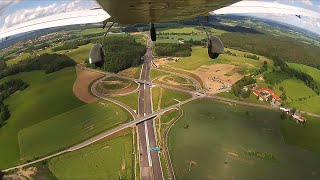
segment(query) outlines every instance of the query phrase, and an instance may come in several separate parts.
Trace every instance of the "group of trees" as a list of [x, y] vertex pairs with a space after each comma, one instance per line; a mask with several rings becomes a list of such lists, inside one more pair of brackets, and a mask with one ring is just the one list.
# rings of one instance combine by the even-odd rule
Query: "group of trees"
[[256, 83], [256, 80], [250, 76], [244, 76], [243, 78], [238, 81], [233, 85], [232, 86], [232, 91], [235, 96], [239, 97], [248, 98], [250, 96], [251, 90], [250, 91], [249, 87], [247, 91], [243, 89], [244, 87], [245, 86], [250, 85]]
[[82, 39], [80, 40], [74, 40], [65, 42], [63, 45], [52, 48], [53, 53], [54, 52], [64, 50], [75, 49], [79, 47], [80, 46], [85, 45], [91, 42], [90, 41], [89, 39]]
[[317, 94], [319, 95], [320, 93], [320, 85], [309, 75], [308, 74], [301, 71], [296, 70], [289, 67], [284, 60], [278, 57], [274, 57], [273, 59], [275, 68], [272, 72], [265, 74], [264, 77], [266, 81], [267, 82], [271, 84], [276, 84], [281, 82], [286, 79], [288, 79], [294, 77], [301, 80], [302, 81]]
[[194, 40], [191, 38], [190, 40], [186, 41], [183, 42], [187, 43], [197, 46], [206, 46], [207, 44], [207, 39], [195, 40]]
[[244, 54], [244, 57], [256, 60], [259, 60], [260, 59], [259, 56], [256, 55]]
[[20, 79], [12, 79], [14, 80], [10, 80], [0, 85], [0, 127], [2, 127], [9, 118], [10, 117], [10, 113], [8, 107], [5, 105], [4, 105], [3, 101], [11, 95], [18, 91], [21, 91], [27, 88], [29, 85]]
[[7, 66], [5, 61], [3, 61], [5, 60], [0, 58], [0, 72], [4, 70], [6, 67]]
[[[103, 67], [101, 68], [103, 69], [110, 72], [114, 72], [116, 73], [123, 70], [128, 68], [131, 67], [137, 66], [143, 63], [144, 61], [143, 57], [146, 51], [146, 47], [145, 46], [141, 44], [136, 42], [135, 37], [134, 39], [131, 35], [126, 37], [106, 37], [104, 47], [105, 54], [104, 58], [105, 62]], [[95, 68], [94, 65], [89, 65], [87, 60], [87, 66], [90, 66], [94, 68]]]
[[254, 72], [254, 75], [257, 75], [267, 71], [268, 69], [268, 65], [267, 61], [264, 61], [262, 67]]
[[157, 55], [162, 56], [167, 56], [184, 57], [191, 56], [192, 46], [192, 44], [188, 43], [157, 43], [155, 46], [155, 51]]
[[46, 74], [47, 73], [51, 73], [57, 71], [58, 71], [66, 67], [74, 66], [76, 64], [73, 59], [72, 59], [65, 55], [55, 54], [48, 54], [46, 53], [39, 56], [35, 56], [31, 58], [24, 60], [21, 61], [16, 64], [6, 68], [4, 71], [0, 72], [0, 79], [9, 76], [22, 72], [28, 72], [34, 70], [44, 70]]

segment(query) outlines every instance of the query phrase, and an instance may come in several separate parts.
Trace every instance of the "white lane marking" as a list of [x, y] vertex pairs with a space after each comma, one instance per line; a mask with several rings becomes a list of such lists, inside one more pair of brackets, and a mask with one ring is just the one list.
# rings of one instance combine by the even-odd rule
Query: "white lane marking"
[[148, 161], [150, 168], [152, 166], [152, 162], [150, 152], [150, 147], [149, 140], [148, 131], [147, 124], [148, 123], [144, 122], [145, 128], [145, 132], [147, 147], [147, 151]]

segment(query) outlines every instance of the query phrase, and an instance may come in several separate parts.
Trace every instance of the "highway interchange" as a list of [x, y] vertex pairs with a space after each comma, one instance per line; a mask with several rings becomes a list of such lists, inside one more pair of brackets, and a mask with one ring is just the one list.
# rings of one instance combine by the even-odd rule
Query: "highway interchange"
[[[148, 37], [147, 46], [147, 50], [145, 56], [145, 62], [141, 70], [140, 79], [131, 78], [111, 73], [83, 67], [79, 65], [83, 69], [103, 74], [106, 76], [112, 76], [126, 79], [134, 81], [140, 84], [138, 88], [139, 93], [138, 104], [138, 113], [125, 104], [113, 99], [107, 97], [103, 94], [97, 91], [96, 88], [97, 84], [105, 78], [102, 78], [91, 85], [91, 93], [101, 99], [117, 104], [129, 112], [132, 116], [133, 120], [129, 122], [108, 130], [71, 147], [56, 153], [39, 159], [34, 161], [13, 167], [4, 170], [2, 171], [7, 171], [31, 165], [60, 155], [69, 152], [75, 151], [87, 146], [124, 129], [133, 127], [137, 127], [139, 155], [140, 163], [140, 180], [158, 180], [163, 179], [163, 175], [158, 152], [150, 150], [151, 147], [157, 147], [157, 141], [154, 128], [154, 118], [161, 115], [167, 111], [178, 108], [182, 105], [197, 99], [206, 98], [243, 105], [277, 110], [278, 108], [267, 105], [258, 104], [240, 101], [213, 95], [223, 91], [230, 90], [228, 89], [218, 91], [214, 93], [207, 93], [203, 91], [198, 81], [193, 79], [192, 80], [196, 86], [196, 91], [187, 90], [173, 87], [161, 84], [152, 83], [150, 80], [150, 73], [152, 57], [152, 42]], [[151, 88], [155, 86], [180, 91], [191, 94], [192, 98], [185, 100], [166, 108], [153, 112]], [[166, 157], [170, 165], [170, 157], [167, 149], [165, 148]], [[310, 113], [302, 111], [302, 113], [317, 117], [320, 117], [320, 115]], [[166, 145], [166, 137], [169, 130], [166, 130], [163, 138]], [[170, 177], [174, 177], [174, 172], [169, 168]], [[183, 75], [177, 73], [169, 72], [183, 77]], [[173, 126], [174, 122], [170, 125]]]

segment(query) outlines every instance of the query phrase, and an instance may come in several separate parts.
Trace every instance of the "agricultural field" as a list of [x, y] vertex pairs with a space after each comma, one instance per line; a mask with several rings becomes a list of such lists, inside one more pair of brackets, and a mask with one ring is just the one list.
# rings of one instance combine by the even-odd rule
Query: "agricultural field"
[[179, 103], [179, 101], [183, 101], [188, 99], [192, 97], [191, 95], [183, 92], [171, 90], [172, 89], [166, 89], [158, 87], [154, 87], [153, 89], [152, 87], [152, 96], [153, 110], [156, 111], [173, 105]]
[[[197, 100], [183, 106], [184, 114], [183, 118], [178, 121], [169, 133], [169, 149], [175, 173], [176, 179], [311, 179], [320, 179], [320, 166], [319, 168], [320, 155], [296, 146], [292, 146], [284, 142], [281, 131], [280, 113], [276, 111], [222, 103], [210, 100]], [[290, 129], [293, 131], [285, 133], [285, 139], [294, 138], [293, 134], [296, 130]], [[304, 134], [309, 130], [307, 126], [305, 128], [295, 124], [297, 126], [301, 127], [300, 132]], [[309, 145], [315, 146], [316, 141], [308, 141]], [[319, 137], [314, 133], [308, 133], [315, 139]]]
[[312, 67], [301, 64], [292, 63], [288, 63], [289, 67], [293, 68], [294, 69], [299, 70], [308, 74], [316, 81], [319, 83], [320, 83], [320, 70]]
[[300, 101], [297, 101], [290, 103], [287, 104], [288, 107], [295, 108], [299, 110], [300, 110], [317, 114], [320, 114], [320, 103], [319, 105], [320, 100], [320, 96], [316, 96], [309, 99]]
[[74, 179], [90, 179], [94, 180], [113, 179], [120, 179], [133, 180], [134, 178], [133, 148], [132, 139], [132, 133], [128, 133], [112, 139], [106, 139], [102, 140], [97, 143], [74, 152], [71, 152], [54, 158], [49, 161], [49, 167], [55, 176], [61, 180]]
[[[45, 155], [65, 148], [85, 140], [101, 132], [116, 126], [122, 123], [128, 122], [130, 119], [130, 115], [120, 107], [112, 103], [102, 101], [98, 101], [93, 103], [82, 106], [34, 125], [21, 130], [18, 135], [20, 150], [20, 154], [21, 158], [30, 160], [36, 157], [40, 157]], [[59, 129], [59, 133], [57, 133], [57, 129]]]
[[5, 100], [5, 104], [8, 106], [11, 116], [4, 127], [0, 128], [0, 138], [1, 146], [6, 148], [0, 148], [0, 169], [15, 165], [20, 162], [20, 153], [17, 136], [19, 131], [23, 129], [46, 120], [53, 117], [71, 110], [84, 104], [73, 94], [72, 87], [76, 79], [76, 72], [74, 67], [70, 67], [51, 74], [46, 74], [42, 71], [36, 71], [21, 73], [0, 80], [0, 84], [11, 79], [21, 79], [29, 84], [30, 86], [22, 92], [18, 92]]

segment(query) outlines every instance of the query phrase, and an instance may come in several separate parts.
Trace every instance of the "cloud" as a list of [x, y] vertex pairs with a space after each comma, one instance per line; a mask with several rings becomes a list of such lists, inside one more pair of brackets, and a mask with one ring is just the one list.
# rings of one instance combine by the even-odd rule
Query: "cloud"
[[302, 3], [308, 6], [313, 6], [313, 2], [310, 0], [301, 0], [301, 4]]
[[[57, 3], [51, 4], [47, 6], [38, 6], [34, 8], [26, 9], [22, 9], [17, 11], [12, 14], [8, 15], [4, 20], [3, 26], [2, 26], [1, 30], [4, 30], [10, 27], [21, 23], [24, 22], [39, 18], [61, 13], [70, 12], [79, 10], [86, 9], [85, 7], [81, 6], [81, 2], [79, 1], [72, 1], [74, 2], [66, 3]], [[4, 4], [3, 2], [3, 7], [10, 5], [8, 4], [10, 3]]]
[[8, 7], [22, 1], [23, 0], [13, 0], [11, 1], [0, 1], [0, 16], [5, 12]]

